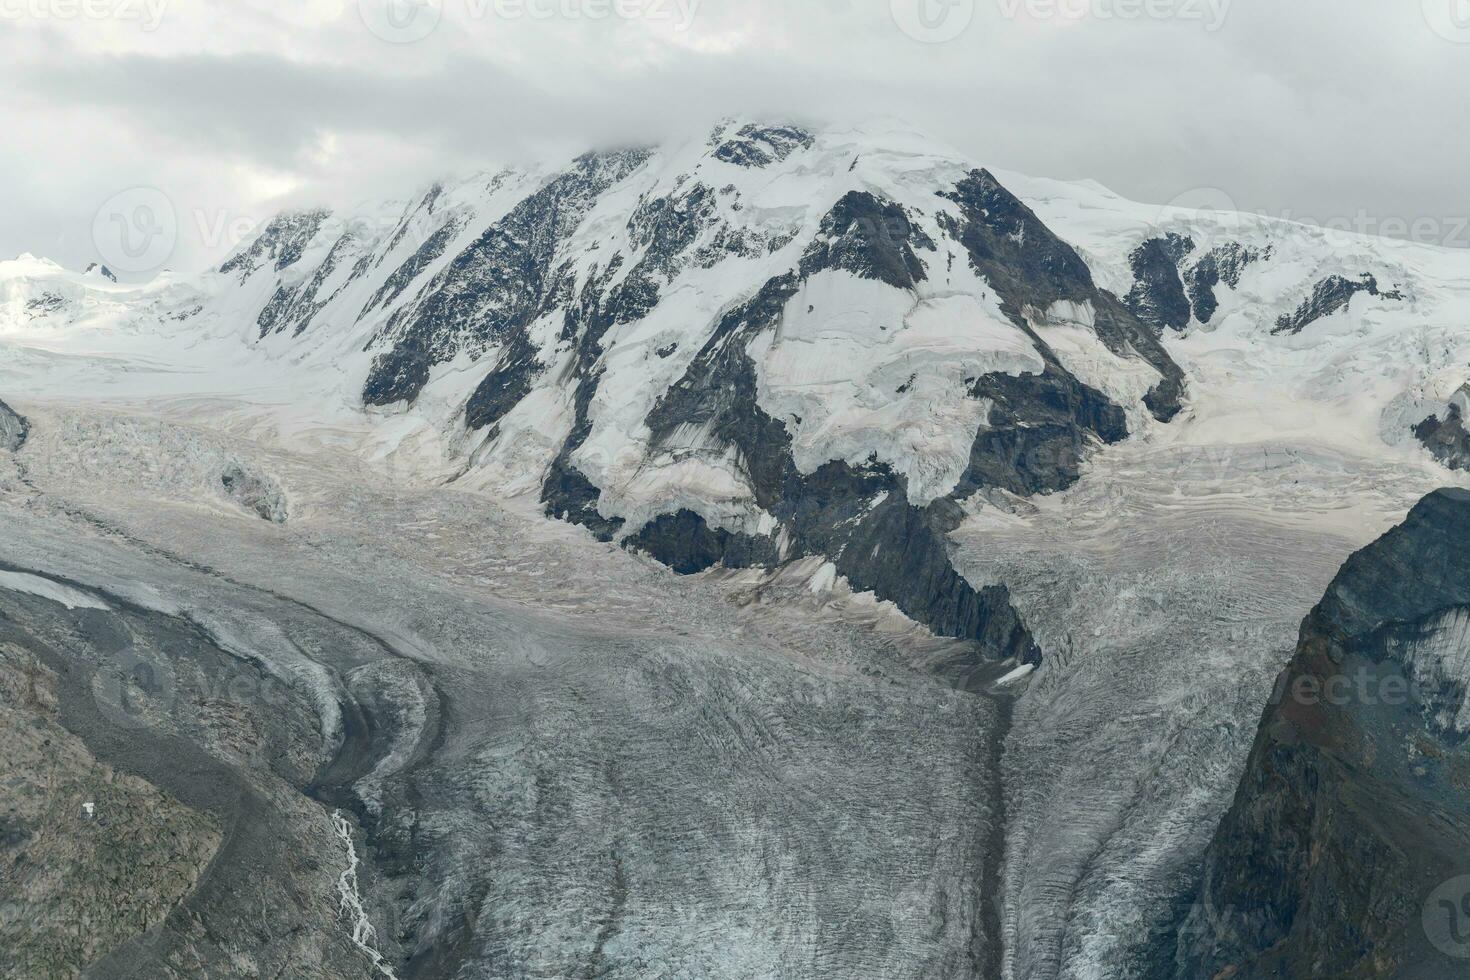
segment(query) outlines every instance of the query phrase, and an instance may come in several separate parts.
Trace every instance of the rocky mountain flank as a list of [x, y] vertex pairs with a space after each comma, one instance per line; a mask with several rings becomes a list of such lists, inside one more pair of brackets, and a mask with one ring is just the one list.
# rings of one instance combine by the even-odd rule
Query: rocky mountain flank
[[1451, 489], [1433, 492], [1414, 508], [1404, 523], [1350, 559], [1302, 627], [1298, 650], [1265, 714], [1235, 801], [1209, 848], [1201, 889], [1180, 933], [1172, 974], [1179, 980], [1285, 977], [1408, 978], [1442, 980], [1470, 969], [1470, 697], [1470, 491]]
[[27, 438], [29, 426], [25, 418], [17, 413], [1, 400], [0, 403], [0, 450], [12, 452], [19, 450]]
[[[982, 488], [1029, 496], [1070, 487], [1090, 451], [1130, 435], [1129, 413], [1166, 422], [1180, 413], [1186, 393], [1184, 375], [1150, 326], [1095, 281], [1085, 260], [989, 172], [919, 150], [897, 153], [884, 140], [726, 122], [699, 144], [589, 153], [550, 175], [504, 173], [455, 189], [437, 185], [385, 231], [316, 211], [281, 216], [219, 268], [233, 317], [255, 318], [262, 344], [349, 329], [369, 357], [361, 404], [386, 413], [423, 411], [438, 398], [452, 406], [444, 422], [475, 455], [523, 480], [538, 466], [544, 511], [689, 574], [716, 566], [775, 569], [805, 558], [824, 558], [859, 591], [870, 591], [941, 635], [978, 640], [993, 658], [1038, 661], [1041, 654], [1001, 586], [967, 582], [949, 562], [947, 536], [963, 520], [960, 502]], [[1069, 317], [1104, 357], [1154, 375], [1130, 406], [1084, 381], [1043, 338], [1044, 326]], [[482, 378], [471, 390], [442, 395], [448, 375], [469, 368]]]

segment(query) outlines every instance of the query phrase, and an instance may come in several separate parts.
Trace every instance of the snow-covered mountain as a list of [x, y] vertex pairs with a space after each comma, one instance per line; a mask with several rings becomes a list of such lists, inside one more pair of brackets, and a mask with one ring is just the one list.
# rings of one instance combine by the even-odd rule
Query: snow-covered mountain
[[[1469, 482], [1470, 254], [1242, 215], [1137, 205], [1096, 186], [997, 173], [896, 124], [819, 131], [739, 120], [681, 144], [592, 154], [535, 171], [497, 170], [342, 214], [316, 210], [278, 216], [212, 272], [133, 286], [23, 256], [0, 270], [0, 484], [13, 584], [0, 598], [38, 636], [152, 631], [177, 683], [150, 728], [190, 742], [271, 799], [244, 855], [268, 854], [271, 834], [294, 835], [304, 852], [255, 876], [249, 860], [226, 864], [194, 911], [221, 927], [167, 947], [223, 963], [289, 933], [267, 972], [308, 955], [348, 967], [368, 944], [404, 978], [478, 969], [492, 975], [1148, 977], [1175, 962], [1210, 840], [1240, 782], [1270, 680], [1290, 660], [1299, 624], [1344, 560], [1438, 485]], [[290, 703], [234, 702], [206, 682], [218, 666], [286, 679]], [[341, 827], [315, 810], [323, 798], [350, 815], [370, 847], [352, 888], [313, 869], [343, 867]], [[376, 936], [301, 912], [341, 888], [379, 927]], [[63, 585], [113, 609], [106, 631], [44, 602]], [[227, 795], [196, 801], [202, 813], [234, 814]], [[167, 768], [143, 775], [188, 795]], [[178, 816], [200, 849], [212, 838]]]
[[[506, 170], [433, 186], [407, 201], [344, 214], [315, 210], [279, 215], [202, 280], [127, 290], [95, 270], [79, 278], [30, 260], [0, 267], [7, 336], [126, 330], [137, 349], [226, 339], [278, 384], [287, 368], [337, 412], [376, 420], [384, 454], [404, 440], [436, 447], [427, 468], [503, 494], [535, 493], [547, 510], [689, 573], [715, 565], [772, 567], [811, 556], [944, 634], [985, 639], [997, 656], [1037, 657], [1002, 588], [974, 588], [950, 567], [945, 540], [977, 493], [1027, 496], [1069, 487], [1091, 452], [1124, 439], [1246, 441], [1263, 431], [1411, 454], [1416, 430], [1442, 461], [1462, 461], [1467, 450], [1454, 395], [1467, 381], [1454, 311], [1463, 308], [1463, 255], [1365, 238], [1346, 249], [1305, 227], [1239, 215], [1162, 211], [1128, 203], [1097, 187], [998, 176], [894, 124], [816, 133], [794, 126], [729, 121], [685, 144], [594, 153], [543, 171]], [[319, 398], [286, 397], [300, 412], [320, 414]]]

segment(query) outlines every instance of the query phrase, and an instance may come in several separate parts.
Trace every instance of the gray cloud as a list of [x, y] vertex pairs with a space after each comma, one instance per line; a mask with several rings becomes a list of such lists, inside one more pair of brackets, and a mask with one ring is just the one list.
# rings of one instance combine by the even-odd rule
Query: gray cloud
[[[0, 147], [0, 253], [35, 251], [76, 267], [92, 259], [88, 231], [95, 206], [121, 188], [144, 183], [161, 187], [185, 211], [260, 218], [282, 203], [404, 194], [433, 176], [536, 155], [566, 155], [588, 145], [693, 133], [723, 114], [782, 115], [818, 121], [898, 114], [989, 165], [1064, 178], [1093, 178], [1137, 200], [1164, 202], [1192, 188], [1219, 187], [1244, 208], [1325, 221], [1366, 215], [1371, 222], [1458, 217], [1467, 143], [1463, 94], [1470, 73], [1470, 43], [1456, 43], [1431, 28], [1437, 0], [1391, 4], [1350, 0], [975, 0], [973, 18], [958, 38], [929, 44], [904, 33], [887, 0], [702, 0], [687, 32], [671, 21], [498, 16], [492, 0], [443, 0], [443, 21], [418, 43], [388, 44], [366, 28], [354, 0], [302, 0], [284, 13], [261, 0], [168, 6], [153, 32], [123, 18], [35, 16], [68, 0], [0, 0], [0, 111], [13, 138]], [[216, 257], [220, 244], [186, 234], [175, 264], [189, 268]]]

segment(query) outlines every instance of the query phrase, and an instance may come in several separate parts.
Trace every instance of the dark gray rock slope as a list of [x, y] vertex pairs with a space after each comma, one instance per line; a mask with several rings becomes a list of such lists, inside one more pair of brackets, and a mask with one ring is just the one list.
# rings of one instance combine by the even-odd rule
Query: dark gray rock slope
[[17, 413], [1, 400], [0, 402], [0, 450], [13, 452], [19, 450], [23, 445], [28, 437], [29, 427], [26, 419]]
[[1415, 436], [1437, 460], [1450, 469], [1470, 470], [1470, 432], [1466, 428], [1466, 422], [1459, 404], [1452, 402], [1446, 409], [1443, 417], [1431, 415], [1413, 429]]
[[1167, 328], [1178, 331], [1188, 326], [1193, 311], [1178, 269], [1183, 258], [1195, 248], [1191, 239], [1172, 233], [1160, 238], [1148, 239], [1131, 253], [1130, 262], [1136, 283], [1126, 298], [1129, 309], [1143, 321], [1160, 330]]
[[1202, 883], [1163, 975], [1181, 980], [1326, 977], [1443, 980], [1470, 975], [1470, 834], [1470, 714], [1466, 708], [1470, 659], [1470, 492], [1453, 488], [1426, 496], [1401, 525], [1350, 559], [1302, 627], [1298, 650], [1265, 714], [1237, 798], [1209, 848]]
[[[649, 158], [646, 149], [603, 154], [586, 154], [573, 167], [521, 202], [426, 284], [419, 297], [394, 315], [385, 332], [391, 348], [377, 358], [364, 390], [365, 403], [381, 406], [415, 399], [428, 380], [430, 367], [450, 360], [463, 349], [480, 350], [520, 332], [543, 312], [556, 309], [563, 296], [553, 264], [557, 248], [603, 191], [628, 175]], [[440, 241], [429, 241], [422, 249], [442, 249]]]
[[1272, 333], [1296, 334], [1317, 321], [1347, 308], [1356, 294], [1361, 293], [1390, 300], [1400, 300], [1403, 296], [1396, 290], [1381, 291], [1374, 276], [1365, 273], [1357, 281], [1338, 276], [1330, 276], [1315, 285], [1310, 296], [1293, 313], [1280, 316]]

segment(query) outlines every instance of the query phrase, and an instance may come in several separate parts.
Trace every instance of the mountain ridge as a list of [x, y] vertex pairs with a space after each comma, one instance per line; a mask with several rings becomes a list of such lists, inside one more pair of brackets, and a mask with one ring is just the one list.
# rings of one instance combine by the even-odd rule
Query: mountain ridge
[[[77, 293], [116, 302], [124, 317], [236, 337], [271, 361], [299, 363], [382, 430], [435, 429], [458, 476], [499, 492], [535, 493], [545, 511], [689, 573], [717, 565], [773, 568], [811, 555], [940, 632], [982, 640], [998, 656], [1040, 656], [1014, 629], [1003, 586], [969, 584], [948, 562], [946, 541], [975, 493], [1048, 494], [1074, 484], [1092, 453], [1127, 438], [1158, 440], [1179, 420], [1208, 427], [1212, 392], [1191, 395], [1188, 365], [1232, 323], [1268, 319], [1283, 351], [1346, 317], [1392, 318], [1420, 297], [1391, 250], [1333, 258], [1297, 229], [1236, 215], [1154, 213], [1155, 222], [1101, 238], [1067, 208], [1096, 220], [1098, 202], [1122, 200], [1093, 185], [1075, 185], [1054, 201], [1055, 182], [1031, 181], [1028, 205], [991, 172], [892, 124], [817, 132], [790, 125], [730, 120], [687, 143], [585, 154], [564, 167], [499, 171], [431, 185], [391, 218], [382, 207], [347, 216], [312, 208], [278, 215], [196, 285], [173, 282], [151, 292], [89, 283], [11, 299], [12, 319], [47, 323], [72, 317]], [[1448, 440], [1454, 406], [1438, 391], [1461, 385], [1446, 367], [1379, 408], [1392, 445]], [[913, 540], [925, 559], [895, 575]]]

